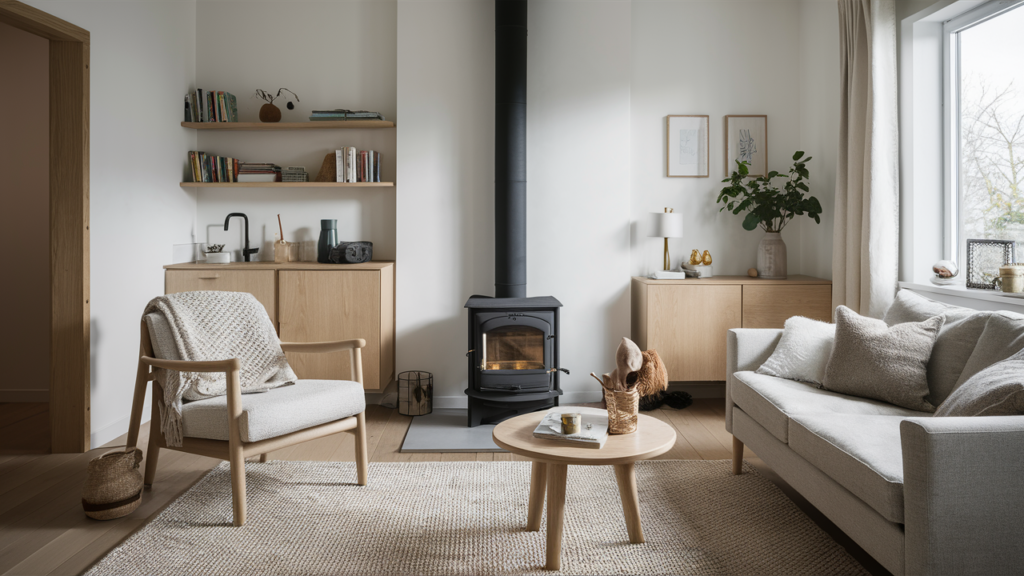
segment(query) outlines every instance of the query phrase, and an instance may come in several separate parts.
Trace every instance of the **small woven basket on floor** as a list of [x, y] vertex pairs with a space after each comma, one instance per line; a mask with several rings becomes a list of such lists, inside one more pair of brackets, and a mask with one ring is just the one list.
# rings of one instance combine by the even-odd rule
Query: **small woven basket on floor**
[[637, 428], [639, 401], [639, 394], [636, 389], [625, 391], [611, 391], [604, 388], [604, 394], [607, 407], [609, 427], [609, 434], [627, 434], [635, 432]]
[[108, 520], [126, 516], [138, 508], [142, 501], [143, 475], [138, 469], [143, 457], [142, 451], [137, 448], [129, 450], [119, 450], [106, 453], [90, 462], [88, 466], [86, 481], [82, 501], [86, 515], [97, 520]]

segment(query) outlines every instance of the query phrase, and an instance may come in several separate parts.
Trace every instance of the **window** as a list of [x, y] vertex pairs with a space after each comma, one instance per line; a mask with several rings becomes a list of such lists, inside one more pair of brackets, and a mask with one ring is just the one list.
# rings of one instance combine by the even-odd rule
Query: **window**
[[1024, 0], [1001, 0], [987, 3], [944, 24], [945, 54], [946, 122], [947, 255], [966, 265], [966, 240], [975, 238], [1017, 240], [1015, 260], [1024, 262]]

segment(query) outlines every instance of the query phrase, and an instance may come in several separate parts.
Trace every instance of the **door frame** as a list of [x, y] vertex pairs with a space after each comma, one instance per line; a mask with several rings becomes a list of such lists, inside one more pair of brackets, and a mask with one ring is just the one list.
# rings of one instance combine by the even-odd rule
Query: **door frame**
[[0, 21], [49, 40], [49, 198], [51, 297], [51, 322], [49, 411], [52, 452], [84, 452], [90, 448], [91, 427], [90, 414], [90, 333], [89, 170], [90, 34], [86, 30], [16, 0], [0, 0]]

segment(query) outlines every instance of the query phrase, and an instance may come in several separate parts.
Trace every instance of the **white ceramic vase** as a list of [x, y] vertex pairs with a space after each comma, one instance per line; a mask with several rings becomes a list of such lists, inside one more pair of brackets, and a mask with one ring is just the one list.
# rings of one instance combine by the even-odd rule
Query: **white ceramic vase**
[[787, 248], [779, 232], [767, 232], [758, 245], [757, 267], [758, 277], [766, 279], [787, 279]]

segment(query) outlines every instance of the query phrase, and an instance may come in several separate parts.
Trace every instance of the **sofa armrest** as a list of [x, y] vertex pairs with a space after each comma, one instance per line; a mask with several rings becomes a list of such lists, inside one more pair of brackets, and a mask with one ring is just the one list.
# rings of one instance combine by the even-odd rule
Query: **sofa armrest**
[[1024, 525], [1024, 416], [995, 417], [931, 417], [906, 419], [900, 425], [904, 478], [906, 553], [906, 574], [999, 574], [1018, 573], [1024, 564], [1024, 547], [1020, 530]]
[[782, 335], [783, 329], [730, 329], [727, 334], [727, 341], [725, 407], [725, 422], [727, 431], [732, 432], [732, 410], [734, 405], [731, 398], [731, 390], [734, 380], [733, 374], [740, 371], [749, 371], [756, 370], [765, 362], [775, 349]]

